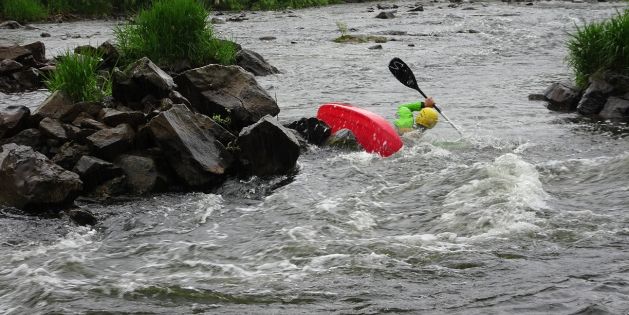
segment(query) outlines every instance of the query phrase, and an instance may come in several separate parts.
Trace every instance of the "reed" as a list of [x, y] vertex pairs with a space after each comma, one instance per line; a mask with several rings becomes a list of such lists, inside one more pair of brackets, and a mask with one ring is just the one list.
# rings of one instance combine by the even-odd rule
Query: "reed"
[[45, 81], [46, 86], [52, 91], [64, 91], [74, 102], [89, 101], [101, 101], [106, 95], [111, 94], [111, 82], [108, 77], [100, 76], [97, 71], [101, 61], [100, 56], [87, 54], [76, 54], [67, 52], [62, 55], [57, 57], [58, 61], [55, 69]]

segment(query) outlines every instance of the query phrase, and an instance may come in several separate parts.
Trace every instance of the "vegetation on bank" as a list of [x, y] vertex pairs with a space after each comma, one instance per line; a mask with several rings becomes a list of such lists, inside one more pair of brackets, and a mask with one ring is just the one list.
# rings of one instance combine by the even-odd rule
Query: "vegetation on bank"
[[576, 84], [580, 87], [584, 87], [588, 84], [588, 80], [590, 76], [607, 70], [611, 70], [617, 73], [625, 75], [629, 75], [629, 9], [621, 13], [620, 12], [609, 20], [595, 23], [587, 24], [582, 27], [578, 27], [575, 33], [571, 34], [571, 38], [568, 43], [569, 54], [567, 58], [569, 65], [573, 68]]
[[213, 32], [211, 24], [207, 23], [209, 13], [197, 0], [156, 0], [151, 7], [140, 11], [134, 22], [115, 29], [115, 36], [120, 50], [125, 60], [130, 61], [146, 56], [158, 65], [168, 67], [184, 61], [189, 61], [191, 66], [200, 66], [210, 63], [233, 64], [237, 48], [234, 43], [216, 38]]
[[[105, 16], [117, 14], [127, 15], [133, 14], [151, 6], [156, 0], [1, 0], [0, 5], [0, 19], [15, 20], [22, 22], [44, 20], [50, 16], [65, 15], [92, 16]], [[227, 10], [231, 11], [244, 10], [274, 10], [290, 8], [302, 8], [340, 3], [344, 0], [195, 0], [210, 10]]]
[[101, 57], [93, 54], [77, 54], [66, 52], [65, 54], [58, 57], [56, 68], [44, 82], [50, 91], [64, 91], [74, 102], [91, 101], [101, 101], [107, 95], [111, 95], [111, 82], [109, 75], [105, 76], [98, 74], [98, 68], [101, 62]]

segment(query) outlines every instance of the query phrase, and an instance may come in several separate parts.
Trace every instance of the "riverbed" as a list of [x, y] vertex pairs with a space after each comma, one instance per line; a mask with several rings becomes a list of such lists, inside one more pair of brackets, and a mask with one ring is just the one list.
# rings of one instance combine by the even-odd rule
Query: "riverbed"
[[[512, 3], [492, 2], [465, 3], [452, 9], [445, 2], [425, 3], [423, 12], [408, 12], [415, 2], [399, 1], [395, 19], [375, 19], [374, 3], [351, 4], [282, 12], [247, 13], [248, 20], [215, 25], [215, 31], [261, 54], [283, 73], [256, 79], [278, 101], [282, 123], [315, 115], [319, 105], [331, 101], [349, 102], [393, 120], [397, 105], [420, 99], [419, 93], [400, 84], [388, 71], [388, 61], [396, 56], [410, 64], [424, 93], [433, 96], [447, 116], [465, 131], [463, 139], [443, 120], [425, 135], [405, 134], [403, 150], [386, 159], [369, 153], [314, 147], [300, 156], [296, 175], [271, 179], [231, 180], [214, 193], [164, 194], [109, 205], [81, 204], [95, 213], [101, 222], [93, 228], [77, 227], [65, 219], [37, 218], [6, 209], [0, 213], [0, 312], [6, 314], [129, 314], [373, 314], [390, 313], [429, 314], [626, 314], [629, 310], [629, 130], [626, 125], [589, 121], [572, 114], [549, 112], [542, 102], [529, 101], [527, 95], [541, 92], [553, 82], [570, 80], [565, 44], [576, 25], [606, 19], [628, 5], [621, 3], [578, 3], [553, 1]], [[35, 24], [36, 30], [0, 30], [0, 42], [44, 41], [50, 57], [80, 44], [98, 44], [112, 37], [112, 29], [119, 21], [87, 21], [56, 24]], [[338, 44], [331, 41], [340, 35], [336, 22], [346, 23], [351, 34], [382, 35], [391, 39], [379, 49], [367, 49], [375, 43]], [[0, 96], [0, 106], [18, 104], [35, 108], [49, 93], [40, 91]], [[42, 31], [53, 35], [40, 39]]]

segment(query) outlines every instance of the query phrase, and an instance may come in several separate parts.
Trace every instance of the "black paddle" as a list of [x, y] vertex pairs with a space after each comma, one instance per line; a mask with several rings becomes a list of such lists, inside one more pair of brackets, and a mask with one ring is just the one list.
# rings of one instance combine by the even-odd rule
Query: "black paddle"
[[[395, 57], [390, 61], [389, 65], [389, 69], [394, 76], [403, 84], [408, 87], [418, 91], [424, 98], [428, 98], [419, 87], [417, 83], [416, 79], [410, 67], [399, 58]], [[461, 136], [464, 136], [462, 132], [455, 124], [451, 122], [445, 115], [436, 105], [432, 106], [442, 115], [447, 122], [451, 125], [459, 132]]]

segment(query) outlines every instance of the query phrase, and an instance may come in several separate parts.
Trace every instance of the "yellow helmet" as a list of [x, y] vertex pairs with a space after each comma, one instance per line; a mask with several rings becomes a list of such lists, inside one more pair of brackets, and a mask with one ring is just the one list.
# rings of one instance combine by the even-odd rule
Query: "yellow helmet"
[[438, 112], [433, 108], [428, 107], [421, 109], [419, 113], [416, 117], [415, 119], [415, 123], [429, 129], [432, 128], [437, 124], [438, 120]]

